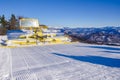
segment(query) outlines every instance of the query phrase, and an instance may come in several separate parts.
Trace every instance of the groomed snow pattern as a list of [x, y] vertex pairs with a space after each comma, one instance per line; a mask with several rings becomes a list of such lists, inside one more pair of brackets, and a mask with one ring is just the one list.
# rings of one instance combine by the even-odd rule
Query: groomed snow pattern
[[31, 47], [11, 48], [0, 48], [0, 80], [120, 80], [120, 47], [116, 46], [97, 45], [91, 44], [75, 43], [73, 44], [63, 44], [53, 45], [37, 46]]

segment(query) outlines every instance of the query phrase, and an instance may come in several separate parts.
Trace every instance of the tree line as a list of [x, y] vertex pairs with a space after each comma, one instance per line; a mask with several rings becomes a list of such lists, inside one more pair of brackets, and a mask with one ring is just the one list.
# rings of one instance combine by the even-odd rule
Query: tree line
[[[10, 19], [6, 19], [5, 15], [0, 15], [0, 35], [5, 35], [7, 32], [7, 30], [20, 30], [19, 23], [19, 19], [25, 18], [27, 17], [19, 16], [17, 17], [13, 14], [12, 13]], [[49, 26], [43, 25], [39, 25], [39, 28], [47, 29], [48, 27]]]
[[10, 18], [10, 19], [7, 20], [5, 16], [6, 15], [0, 15], [0, 35], [2, 35], [6, 34], [7, 30], [18, 30], [19, 28], [18, 24], [19, 26], [19, 19], [23, 17], [16, 17], [13, 13]]
[[6, 20], [5, 16], [4, 15], [0, 16], [0, 23], [2, 28], [5, 28], [9, 30], [14, 30], [19, 29], [17, 27], [19, 26], [17, 25], [19, 20], [19, 16], [18, 18], [13, 14], [12, 14], [9, 20]]

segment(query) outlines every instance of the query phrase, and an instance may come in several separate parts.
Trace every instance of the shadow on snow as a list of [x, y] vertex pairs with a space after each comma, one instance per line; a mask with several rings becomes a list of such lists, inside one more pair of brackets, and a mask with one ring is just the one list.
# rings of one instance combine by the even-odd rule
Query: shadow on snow
[[120, 52], [112, 51], [99, 51], [102, 52], [111, 53], [120, 54]]
[[120, 51], [120, 48], [109, 47], [105, 46], [76, 46], [78, 47], [82, 47], [95, 48], [108, 50], [115, 50]]
[[102, 52], [111, 53], [120, 54], [120, 48], [109, 47], [105, 46], [75, 46], [78, 47], [84, 47], [91, 48], [95, 48], [105, 50], [107, 51], [100, 51], [98, 52]]
[[120, 68], [120, 59], [109, 58], [105, 57], [95, 56], [78, 56], [68, 55], [57, 53], [51, 53], [55, 55], [64, 57], [69, 58], [80, 61], [89, 62], [90, 63], [102, 65], [110, 67], [115, 67]]

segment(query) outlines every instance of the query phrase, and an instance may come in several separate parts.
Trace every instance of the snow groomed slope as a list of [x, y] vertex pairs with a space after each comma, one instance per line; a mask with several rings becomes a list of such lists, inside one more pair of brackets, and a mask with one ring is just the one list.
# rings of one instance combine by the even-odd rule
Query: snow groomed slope
[[120, 78], [120, 47], [101, 45], [94, 45], [79, 43], [76, 43], [72, 44], [62, 44], [54, 45], [38, 46], [32, 47], [12, 48], [0, 48], [0, 80], [119, 80]]

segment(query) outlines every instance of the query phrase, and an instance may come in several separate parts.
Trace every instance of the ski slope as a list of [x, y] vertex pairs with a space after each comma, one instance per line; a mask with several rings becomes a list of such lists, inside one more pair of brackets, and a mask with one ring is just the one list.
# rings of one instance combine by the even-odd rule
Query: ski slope
[[120, 80], [120, 47], [116, 46], [96, 45], [87, 44], [79, 43], [76, 43], [72, 44], [61, 44], [57, 45], [37, 46], [32, 47], [12, 48], [0, 48], [0, 80]]

